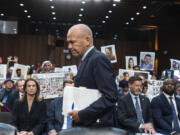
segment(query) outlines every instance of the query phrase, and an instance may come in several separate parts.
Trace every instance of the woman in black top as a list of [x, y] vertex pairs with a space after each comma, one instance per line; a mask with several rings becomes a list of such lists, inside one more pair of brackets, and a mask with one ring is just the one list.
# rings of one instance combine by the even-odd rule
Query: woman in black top
[[46, 117], [46, 105], [44, 101], [40, 97], [40, 87], [37, 81], [31, 78], [31, 79], [26, 80], [25, 84], [24, 85], [24, 89], [25, 93], [23, 97], [16, 103], [13, 112], [13, 125], [15, 125], [19, 131], [18, 134], [19, 135], [40, 135], [41, 132], [44, 126], [45, 121]]

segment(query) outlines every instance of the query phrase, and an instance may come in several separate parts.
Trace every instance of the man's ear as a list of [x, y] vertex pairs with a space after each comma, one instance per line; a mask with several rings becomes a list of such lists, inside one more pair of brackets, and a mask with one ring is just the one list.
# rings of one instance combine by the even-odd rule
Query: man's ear
[[90, 43], [91, 41], [90, 37], [88, 35], [86, 38], [86, 41]]

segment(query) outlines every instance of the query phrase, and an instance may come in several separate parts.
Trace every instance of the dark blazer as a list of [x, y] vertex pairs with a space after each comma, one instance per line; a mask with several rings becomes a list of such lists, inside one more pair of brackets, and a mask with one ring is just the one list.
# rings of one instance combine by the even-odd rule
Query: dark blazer
[[[117, 91], [117, 87], [115, 83], [115, 75], [114, 75], [112, 66], [110, 62], [105, 55], [94, 48], [87, 54], [87, 55], [80, 65], [77, 75], [75, 78], [75, 86], [78, 87], [82, 86], [88, 88], [93, 89], [97, 89], [102, 93], [102, 97], [93, 103], [88, 107], [78, 112], [81, 121], [78, 125], [85, 126], [101, 125], [106, 126], [114, 126], [115, 122], [115, 115], [114, 117], [115, 111], [115, 104], [117, 100], [118, 93]], [[95, 121], [99, 121], [98, 123]]]
[[51, 102], [50, 106], [48, 110], [47, 117], [47, 132], [48, 132], [53, 129], [57, 131], [57, 132], [61, 131], [64, 121], [64, 116], [62, 114], [62, 106], [63, 98], [61, 97], [59, 97], [57, 98]]
[[40, 135], [41, 131], [43, 130], [46, 118], [46, 105], [44, 101], [37, 102], [35, 99], [34, 101], [31, 108], [30, 113], [28, 110], [28, 106], [27, 101], [21, 102], [20, 101], [16, 102], [13, 112], [13, 116], [12, 123], [15, 127], [16, 126], [19, 131], [33, 131], [35, 135]]
[[[130, 93], [128, 93], [128, 94], [121, 97], [118, 101], [118, 121], [119, 127], [123, 128], [124, 129], [129, 131], [130, 132], [135, 133], [142, 132], [139, 129], [140, 123], [137, 122], [137, 117], [135, 108]], [[144, 123], [152, 122], [152, 116], [150, 102], [148, 98], [142, 95], [139, 95], [140, 101], [142, 112]]]
[[[12, 89], [9, 94], [7, 101], [5, 105], [12, 111], [15, 103], [19, 98], [19, 93], [16, 89]], [[0, 102], [2, 102], [5, 92], [6, 91], [5, 88], [4, 88], [0, 90]], [[4, 111], [3, 109], [2, 111]]]
[[[171, 134], [169, 133], [173, 132], [172, 127], [172, 123], [173, 117], [171, 107], [167, 99], [164, 94], [160, 94], [160, 95], [152, 99], [151, 104], [152, 111], [154, 123], [155, 128], [157, 132], [164, 134]], [[179, 100], [176, 96], [175, 98], [176, 104], [177, 105], [178, 115], [179, 121], [180, 119], [180, 98]], [[180, 129], [178, 132], [180, 133]]]

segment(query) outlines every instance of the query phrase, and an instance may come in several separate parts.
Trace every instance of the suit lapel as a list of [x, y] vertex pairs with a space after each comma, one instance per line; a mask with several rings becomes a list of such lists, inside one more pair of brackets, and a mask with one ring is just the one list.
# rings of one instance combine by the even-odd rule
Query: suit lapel
[[77, 74], [77, 78], [75, 79], [79, 80], [85, 68], [90, 57], [92, 56], [96, 49], [94, 47], [87, 55], [83, 61], [81, 62], [81, 66], [80, 66]]
[[178, 115], [179, 121], [180, 119], [180, 99], [175, 96], [176, 105], [177, 107]]
[[141, 95], [139, 95], [141, 107], [143, 117], [144, 121], [145, 119], [146, 114], [145, 113], [146, 105], [144, 101], [144, 97]]
[[132, 112], [136, 114], [136, 112], [133, 101], [132, 100], [130, 93], [128, 93], [127, 98], [128, 96], [127, 100], [128, 99], [127, 103], [128, 103], [130, 108], [132, 108]]
[[162, 101], [164, 104], [164, 106], [166, 106], [168, 110], [171, 110], [171, 107], [167, 99], [164, 94], [159, 95], [161, 96]]

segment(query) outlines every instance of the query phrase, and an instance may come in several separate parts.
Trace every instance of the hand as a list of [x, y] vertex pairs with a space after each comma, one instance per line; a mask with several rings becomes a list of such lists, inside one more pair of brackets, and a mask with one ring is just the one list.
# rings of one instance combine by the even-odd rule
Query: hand
[[33, 135], [35, 134], [31, 131], [30, 133], [29, 131], [27, 135]]
[[13, 60], [12, 59], [12, 56], [10, 56], [6, 59], [9, 61]]
[[49, 131], [48, 135], [57, 135], [59, 134], [55, 131], [57, 130], [52, 129], [54, 130]]
[[72, 120], [75, 122], [80, 122], [80, 117], [79, 119], [78, 111], [76, 110], [73, 111], [68, 113], [68, 115], [72, 116]]
[[144, 129], [145, 133], [156, 134], [156, 131], [155, 131], [153, 126], [152, 123], [147, 123], [143, 124], [141, 128]]
[[14, 56], [14, 60], [17, 64], [18, 61], [18, 57], [16, 56]]

